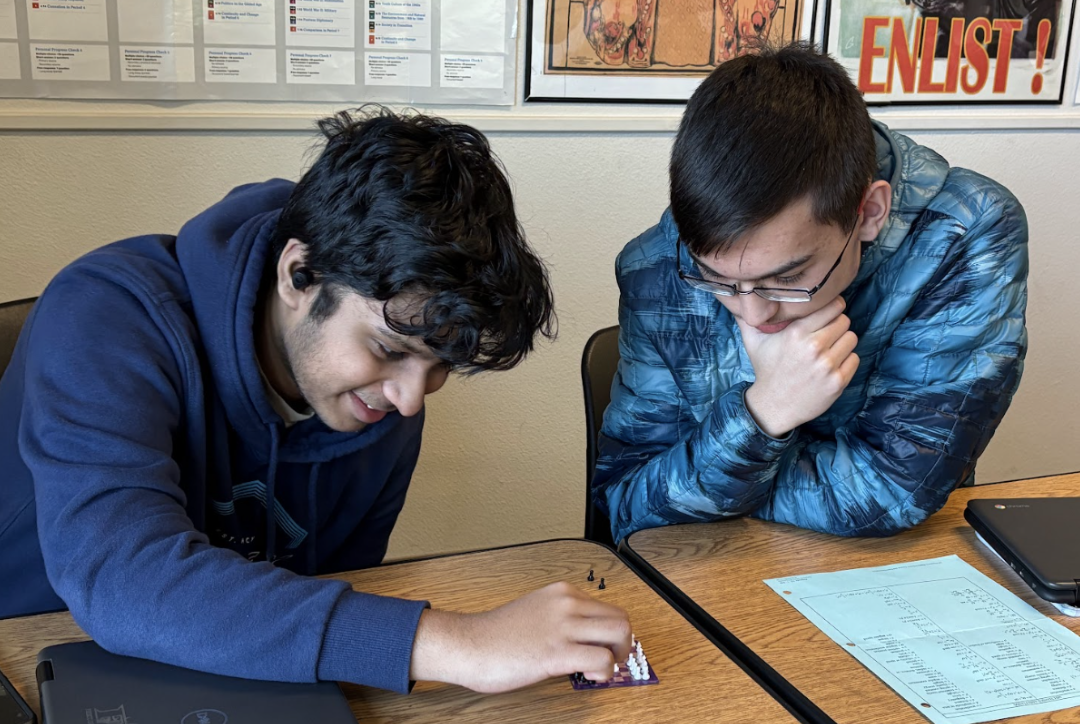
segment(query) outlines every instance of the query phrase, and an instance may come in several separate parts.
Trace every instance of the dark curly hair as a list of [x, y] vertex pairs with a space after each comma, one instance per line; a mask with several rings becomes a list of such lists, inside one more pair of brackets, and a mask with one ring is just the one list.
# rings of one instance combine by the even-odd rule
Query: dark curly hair
[[484, 136], [472, 127], [417, 113], [398, 114], [380, 106], [365, 106], [352, 113], [342, 112], [318, 122], [326, 146], [291, 194], [278, 222], [272, 245], [268, 275], [291, 237], [306, 244], [305, 266], [312, 283], [321, 285], [309, 315], [318, 322], [333, 313], [344, 290], [383, 302], [383, 316], [392, 331], [420, 338], [443, 361], [464, 373], [511, 369], [532, 351], [537, 332], [552, 340], [555, 335], [554, 305], [546, 268], [527, 242], [517, 219], [508, 178]]

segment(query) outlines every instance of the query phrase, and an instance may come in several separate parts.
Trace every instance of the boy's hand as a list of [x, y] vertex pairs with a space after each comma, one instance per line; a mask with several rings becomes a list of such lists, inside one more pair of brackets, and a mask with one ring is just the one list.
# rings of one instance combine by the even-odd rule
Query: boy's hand
[[746, 391], [745, 398], [749, 412], [765, 432], [774, 437], [782, 437], [792, 430], [826, 412], [849, 384], [859, 366], [859, 357], [853, 352], [859, 339], [850, 329], [850, 320], [843, 312], [846, 305], [842, 297], [837, 299], [806, 317], [794, 321], [779, 333], [765, 334], [738, 321], [744, 344], [755, 372], [756, 380]]
[[410, 675], [412, 679], [457, 684], [479, 692], [496, 693], [524, 687], [551, 677], [581, 672], [589, 679], [607, 682], [613, 675], [613, 663], [627, 659], [630, 651], [631, 629], [627, 613], [618, 607], [595, 600], [568, 583], [556, 583], [533, 592], [493, 610], [477, 614], [459, 614], [429, 609], [422, 614], [413, 647]]

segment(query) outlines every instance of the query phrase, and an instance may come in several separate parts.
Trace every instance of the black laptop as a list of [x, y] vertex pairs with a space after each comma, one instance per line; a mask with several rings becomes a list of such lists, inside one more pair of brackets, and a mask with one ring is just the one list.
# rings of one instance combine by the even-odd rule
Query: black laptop
[[1006, 563], [1010, 565], [1040, 597], [1051, 602], [1077, 606], [1080, 575], [1080, 548], [1077, 543], [1076, 529], [1080, 518], [1080, 498], [1033, 498], [1029, 499], [982, 499], [969, 501], [964, 516], [968, 522]]
[[37, 673], [43, 724], [294, 724], [301, 722], [328, 724], [356, 724], [348, 703], [336, 684], [327, 682], [315, 684], [289, 684], [224, 677], [108, 653], [91, 641], [47, 647], [39, 653]]

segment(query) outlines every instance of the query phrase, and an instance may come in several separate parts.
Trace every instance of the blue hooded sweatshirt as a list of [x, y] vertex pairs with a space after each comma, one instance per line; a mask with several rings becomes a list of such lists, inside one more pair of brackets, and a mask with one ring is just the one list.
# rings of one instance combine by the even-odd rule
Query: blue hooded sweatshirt
[[68, 607], [79, 625], [107, 650], [200, 670], [249, 678], [298, 682], [339, 680], [407, 692], [412, 643], [424, 603], [355, 593], [345, 582], [308, 576], [380, 564], [419, 454], [423, 418], [392, 413], [359, 433], [338, 433], [313, 417], [287, 429], [269, 402], [257, 364], [253, 334], [258, 293], [274, 227], [294, 184], [276, 180], [240, 187], [185, 225], [177, 236], [157, 235], [128, 239], [91, 252], [60, 272], [35, 304], [0, 387], [0, 618]]

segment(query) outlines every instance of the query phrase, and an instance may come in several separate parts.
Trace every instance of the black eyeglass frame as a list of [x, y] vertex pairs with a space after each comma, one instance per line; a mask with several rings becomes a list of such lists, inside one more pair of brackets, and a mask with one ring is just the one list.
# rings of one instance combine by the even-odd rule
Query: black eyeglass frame
[[[843, 248], [836, 260], [819, 284], [810, 289], [796, 288], [785, 288], [755, 287], [745, 291], [739, 290], [737, 286], [720, 282], [707, 280], [700, 277], [690, 275], [684, 272], [681, 263], [681, 237], [677, 238], [676, 249], [677, 272], [680, 278], [695, 288], [704, 291], [726, 297], [732, 297], [751, 294], [755, 294], [767, 300], [785, 303], [803, 303], [810, 302], [815, 294], [826, 285], [832, 274], [838, 267], [848, 247], [857, 227], [861, 212], [856, 217]], [[806, 298], [786, 298], [780, 299], [767, 295], [768, 292], [779, 292], [787, 294], [796, 293], [805, 294]]]

